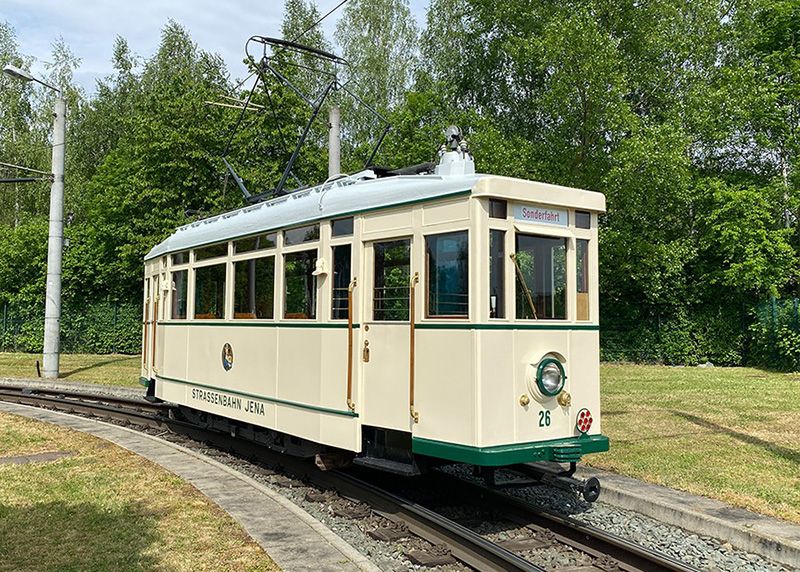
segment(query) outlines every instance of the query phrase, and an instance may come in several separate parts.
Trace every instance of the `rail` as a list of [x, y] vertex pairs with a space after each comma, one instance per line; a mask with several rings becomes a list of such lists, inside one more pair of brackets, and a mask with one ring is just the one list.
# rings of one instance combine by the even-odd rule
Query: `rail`
[[[126, 423], [169, 430], [234, 453], [243, 458], [257, 458], [262, 462], [281, 466], [295, 478], [322, 488], [335, 490], [342, 496], [365, 503], [376, 513], [393, 522], [402, 524], [412, 533], [434, 545], [445, 545], [455, 559], [478, 571], [511, 571], [544, 572], [542, 568], [428, 507], [392, 491], [399, 484], [382, 473], [361, 473], [357, 476], [345, 471], [321, 471], [306, 460], [285, 455], [249, 441], [173, 418], [168, 404], [155, 404], [140, 400], [75, 391], [24, 386], [1, 386], [0, 400], [107, 418]], [[431, 485], [450, 499], [455, 498], [466, 505], [483, 505], [493, 514], [555, 538], [556, 542], [589, 555], [598, 563], [626, 572], [699, 572], [694, 568], [665, 555], [572, 518], [548, 512], [521, 499], [435, 470], [425, 481], [414, 481], [419, 487]]]

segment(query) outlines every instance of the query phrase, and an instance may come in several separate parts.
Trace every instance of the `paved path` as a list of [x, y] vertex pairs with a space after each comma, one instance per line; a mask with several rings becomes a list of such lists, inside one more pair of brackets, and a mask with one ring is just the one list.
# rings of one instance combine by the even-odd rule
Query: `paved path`
[[580, 478], [596, 477], [602, 482], [600, 500], [608, 504], [635, 511], [665, 523], [680, 527], [700, 535], [710, 536], [728, 542], [734, 547], [763, 556], [780, 563], [800, 569], [800, 526], [778, 519], [762, 515], [715, 500], [647, 483], [631, 478], [601, 470], [581, 467], [576, 476]]
[[47, 380], [32, 378], [8, 378], [0, 377], [0, 387], [5, 386], [17, 386], [40, 387], [47, 390], [74, 391], [81, 391], [94, 394], [144, 400], [145, 390], [143, 386], [130, 387], [126, 386], [118, 386], [68, 381], [70, 380]]
[[129, 429], [89, 419], [27, 406], [0, 402], [0, 412], [11, 413], [91, 434], [111, 442], [152, 461], [189, 482], [239, 522], [247, 532], [269, 555], [284, 572], [305, 571], [351, 571], [378, 572], [378, 568], [351, 546], [322, 524], [278, 493], [222, 464], [181, 446]]

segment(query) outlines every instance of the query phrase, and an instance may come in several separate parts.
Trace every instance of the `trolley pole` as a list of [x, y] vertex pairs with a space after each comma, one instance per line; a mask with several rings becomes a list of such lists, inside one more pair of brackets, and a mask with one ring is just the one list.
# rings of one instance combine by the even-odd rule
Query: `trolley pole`
[[329, 154], [328, 177], [341, 173], [340, 156], [341, 152], [340, 129], [340, 108], [337, 106], [331, 106], [329, 113]]
[[65, 156], [66, 103], [59, 92], [55, 100], [52, 157], [53, 184], [51, 188], [50, 203], [45, 314], [43, 354], [43, 377], [49, 379], [57, 379], [59, 374], [60, 346], [61, 292], [62, 272], [64, 182]]

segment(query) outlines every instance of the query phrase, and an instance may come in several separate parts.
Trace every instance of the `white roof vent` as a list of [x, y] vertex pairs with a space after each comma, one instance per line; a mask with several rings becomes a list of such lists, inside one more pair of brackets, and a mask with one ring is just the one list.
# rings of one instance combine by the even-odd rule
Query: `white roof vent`
[[435, 168], [435, 174], [440, 176], [457, 175], [471, 175], [475, 173], [475, 167], [473, 159], [469, 152], [467, 142], [463, 137], [460, 129], [455, 126], [449, 126], [445, 132], [446, 143], [442, 145], [439, 154], [439, 163]]

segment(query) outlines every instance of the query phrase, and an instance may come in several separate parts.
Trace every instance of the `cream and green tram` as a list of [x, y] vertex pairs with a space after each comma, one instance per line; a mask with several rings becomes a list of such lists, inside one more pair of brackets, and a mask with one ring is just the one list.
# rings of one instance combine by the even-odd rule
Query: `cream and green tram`
[[606, 209], [601, 193], [499, 176], [476, 174], [468, 154], [447, 152], [433, 174], [378, 177], [371, 170], [183, 226], [145, 257], [142, 380], [151, 398], [173, 403], [182, 416], [297, 455], [350, 456], [354, 462], [410, 475], [435, 459], [493, 468], [539, 461], [575, 462], [585, 454], [609, 449], [600, 425], [598, 294], [598, 214]]

